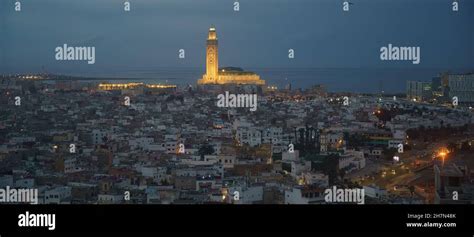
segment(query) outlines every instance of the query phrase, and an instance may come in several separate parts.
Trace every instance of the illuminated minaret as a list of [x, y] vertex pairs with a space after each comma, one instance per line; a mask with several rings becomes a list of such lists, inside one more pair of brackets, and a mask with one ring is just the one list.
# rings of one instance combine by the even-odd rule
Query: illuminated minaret
[[209, 30], [207, 42], [206, 59], [206, 78], [208, 82], [217, 83], [218, 79], [218, 41], [216, 33], [216, 29], [212, 26]]
[[261, 79], [258, 75], [252, 72], [247, 72], [240, 68], [232, 67], [222, 68], [219, 72], [218, 57], [218, 41], [215, 27], [211, 27], [208, 33], [206, 53], [206, 73], [198, 81], [198, 85], [216, 85], [235, 84], [242, 85], [240, 84], [255, 85], [265, 85], [265, 81]]

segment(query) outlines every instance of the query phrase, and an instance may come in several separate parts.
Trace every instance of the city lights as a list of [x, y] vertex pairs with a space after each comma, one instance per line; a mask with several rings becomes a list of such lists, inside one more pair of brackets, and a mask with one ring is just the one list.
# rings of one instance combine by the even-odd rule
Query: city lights
[[[307, 1], [303, 0], [255, 1], [178, 0], [174, 1], [75, 1], [53, 0], [42, 1], [14, 0], [0, 2], [0, 209], [1, 237], [3, 232], [47, 230], [42, 223], [55, 223], [55, 233], [94, 229], [121, 232], [185, 231], [204, 232], [218, 230], [226, 234], [235, 231], [244, 233], [249, 226], [262, 231], [299, 232], [307, 228], [316, 232], [328, 230], [356, 233], [393, 231], [426, 232], [473, 231], [464, 218], [473, 214], [474, 194], [473, 178], [474, 164], [474, 65], [472, 61], [472, 39], [474, 0], [412, 1], [377, 0]], [[27, 197], [37, 200], [36, 205], [23, 206]], [[3, 190], [2, 186], [18, 190], [17, 196]], [[32, 189], [31, 194], [19, 189]]]
[[451, 152], [449, 150], [445, 148], [442, 148], [438, 151], [437, 155], [443, 159], [447, 157], [446, 156]]
[[164, 84], [154, 84], [134, 83], [101, 83], [98, 85], [98, 89], [101, 90], [107, 91], [111, 90], [115, 90], [134, 89], [139, 87], [143, 87], [153, 89], [174, 89], [178, 86], [174, 85]]

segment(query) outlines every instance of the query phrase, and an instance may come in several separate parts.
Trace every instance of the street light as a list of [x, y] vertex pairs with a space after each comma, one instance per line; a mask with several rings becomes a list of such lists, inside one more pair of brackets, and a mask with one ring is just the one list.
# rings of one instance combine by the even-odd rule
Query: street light
[[442, 162], [443, 166], [444, 164], [445, 159], [449, 153], [449, 150], [445, 149], [447, 148], [443, 148], [438, 152], [437, 156], [438, 154], [438, 157], [441, 157]]
[[439, 156], [444, 159], [449, 153], [449, 150], [445, 149], [447, 148], [443, 148], [438, 152], [438, 156]]

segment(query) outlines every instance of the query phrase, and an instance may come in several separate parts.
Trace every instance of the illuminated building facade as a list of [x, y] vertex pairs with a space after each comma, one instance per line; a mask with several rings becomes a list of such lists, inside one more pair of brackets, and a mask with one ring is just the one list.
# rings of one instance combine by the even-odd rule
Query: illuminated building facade
[[98, 89], [103, 91], [118, 90], [133, 89], [137, 88], [158, 89], [176, 89], [176, 85], [160, 84], [154, 84], [134, 83], [101, 83], [98, 85]]
[[206, 74], [203, 75], [202, 79], [198, 80], [198, 85], [208, 85], [231, 84], [237, 84], [260, 85], [264, 85], [265, 81], [260, 79], [260, 76], [252, 72], [248, 72], [244, 71], [240, 68], [233, 67], [221, 68], [219, 70], [218, 57], [218, 41], [215, 27], [211, 27], [208, 34], [206, 54]]

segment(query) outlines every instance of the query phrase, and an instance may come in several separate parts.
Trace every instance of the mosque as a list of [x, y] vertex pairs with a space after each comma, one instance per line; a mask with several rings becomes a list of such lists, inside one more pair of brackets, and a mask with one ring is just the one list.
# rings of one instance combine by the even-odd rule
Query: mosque
[[265, 81], [260, 78], [260, 76], [252, 72], [248, 72], [236, 67], [232, 67], [218, 68], [218, 41], [215, 27], [211, 27], [208, 34], [206, 54], [206, 72], [201, 79], [198, 80], [198, 85], [229, 85], [233, 84], [240, 85], [265, 85]]

